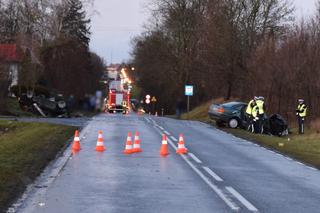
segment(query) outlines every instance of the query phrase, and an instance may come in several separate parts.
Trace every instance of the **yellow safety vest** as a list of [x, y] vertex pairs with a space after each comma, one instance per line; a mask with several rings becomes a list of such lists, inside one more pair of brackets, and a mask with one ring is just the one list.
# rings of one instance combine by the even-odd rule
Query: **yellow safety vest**
[[304, 104], [299, 104], [297, 108], [297, 116], [302, 117], [306, 117], [307, 113], [307, 106]]
[[259, 107], [260, 106], [256, 105], [252, 108], [252, 115], [255, 119], [258, 115], [259, 113]]
[[252, 115], [252, 109], [253, 109], [252, 105], [254, 101], [255, 100], [251, 100], [248, 104], [247, 108], [246, 109], [246, 113], [250, 115]]
[[256, 103], [259, 108], [259, 114], [264, 114], [264, 101], [260, 100], [257, 100]]

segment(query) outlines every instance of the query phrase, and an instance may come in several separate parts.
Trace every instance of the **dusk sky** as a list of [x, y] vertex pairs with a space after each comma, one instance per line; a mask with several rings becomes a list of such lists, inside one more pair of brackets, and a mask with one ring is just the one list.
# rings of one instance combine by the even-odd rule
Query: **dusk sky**
[[[90, 45], [92, 50], [97, 53], [105, 59], [107, 63], [111, 62], [116, 63], [127, 61], [130, 57], [130, 53], [132, 48], [131, 41], [134, 37], [140, 34], [143, 30], [143, 26], [147, 21], [150, 15], [146, 7], [153, 0], [95, 0], [94, 8], [97, 12], [92, 18], [92, 29], [91, 43]], [[299, 17], [311, 15], [315, 10], [315, 2], [318, 0], [294, 0], [296, 8], [296, 13]]]

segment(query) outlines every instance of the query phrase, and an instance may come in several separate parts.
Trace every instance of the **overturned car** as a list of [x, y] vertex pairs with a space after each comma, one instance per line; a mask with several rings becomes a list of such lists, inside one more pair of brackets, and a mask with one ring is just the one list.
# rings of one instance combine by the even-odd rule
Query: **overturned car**
[[20, 107], [23, 111], [29, 112], [46, 117], [69, 117], [70, 113], [68, 109], [67, 103], [62, 94], [52, 94], [46, 89], [42, 87], [36, 87], [31, 89], [24, 87], [13, 87], [11, 90], [18, 99]]

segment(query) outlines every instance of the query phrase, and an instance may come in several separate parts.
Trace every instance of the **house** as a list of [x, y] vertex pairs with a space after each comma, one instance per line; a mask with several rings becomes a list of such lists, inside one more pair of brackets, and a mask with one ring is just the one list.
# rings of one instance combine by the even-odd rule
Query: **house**
[[19, 69], [22, 59], [22, 51], [20, 51], [16, 44], [0, 44], [0, 62], [4, 63], [8, 67], [8, 71], [10, 82], [10, 87], [18, 84], [18, 79]]

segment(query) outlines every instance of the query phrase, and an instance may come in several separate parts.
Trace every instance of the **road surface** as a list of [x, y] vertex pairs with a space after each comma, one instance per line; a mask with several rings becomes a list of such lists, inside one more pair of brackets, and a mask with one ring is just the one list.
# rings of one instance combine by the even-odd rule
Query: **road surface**
[[[93, 118], [80, 134], [82, 149], [78, 154], [71, 155], [70, 148], [51, 165], [15, 206], [16, 211], [26, 213], [87, 212], [137, 212], [141, 213], [158, 212], [184, 212], [188, 213], [201, 212], [311, 212], [319, 212], [320, 204], [320, 171], [302, 164], [289, 158], [223, 132], [203, 123], [191, 121], [181, 121], [172, 119], [131, 114], [126, 116], [102, 114]], [[139, 131], [143, 152], [127, 156], [122, 153], [128, 131]], [[175, 149], [180, 132], [184, 134], [189, 154], [181, 156], [175, 154]], [[160, 158], [161, 134], [168, 134], [170, 156]], [[95, 152], [98, 130], [103, 130], [106, 151], [102, 153]]]

